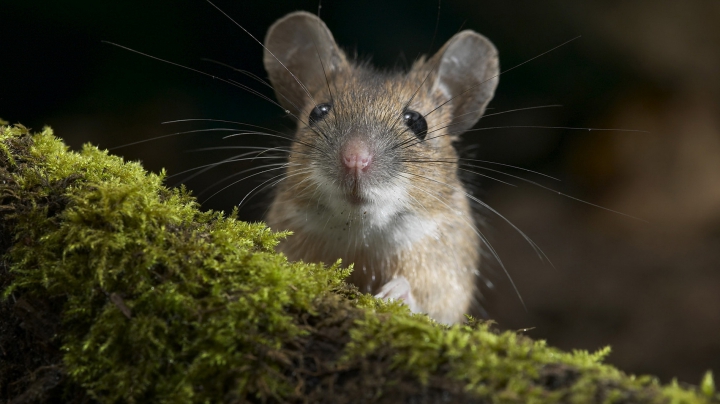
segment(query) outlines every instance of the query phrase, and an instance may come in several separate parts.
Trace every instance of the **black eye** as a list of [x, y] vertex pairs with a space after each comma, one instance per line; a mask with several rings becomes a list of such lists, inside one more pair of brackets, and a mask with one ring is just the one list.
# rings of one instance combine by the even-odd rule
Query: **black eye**
[[331, 109], [332, 105], [327, 103], [323, 103], [315, 106], [311, 112], [309, 116], [309, 124], [312, 125], [318, 122], [328, 115]]
[[427, 122], [423, 116], [419, 113], [415, 111], [411, 110], [406, 110], [403, 115], [404, 122], [411, 130], [420, 140], [424, 140], [427, 134], [427, 128], [428, 130]]

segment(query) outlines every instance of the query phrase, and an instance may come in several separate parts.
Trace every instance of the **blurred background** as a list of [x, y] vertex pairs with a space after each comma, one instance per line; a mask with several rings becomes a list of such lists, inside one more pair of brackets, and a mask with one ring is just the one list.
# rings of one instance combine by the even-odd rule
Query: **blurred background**
[[[553, 262], [552, 266], [540, 260], [525, 241], [502, 220], [488, 215], [486, 229], [527, 305], [525, 310], [500, 266], [487, 263], [483, 308], [504, 329], [533, 328], [525, 333], [564, 349], [596, 350], [610, 344], [614, 351], [607, 360], [630, 373], [653, 373], [667, 383], [673, 377], [696, 385], [708, 368], [720, 373], [720, 23], [720, 2], [713, 0], [570, 1], [566, 0], [502, 2], [455, 0], [442, 1], [436, 41], [432, 40], [438, 13], [437, 0], [352, 1], [324, 0], [321, 14], [341, 46], [382, 68], [405, 67], [419, 55], [435, 51], [456, 32], [469, 27], [486, 35], [499, 48], [501, 68], [513, 67], [580, 35], [576, 40], [501, 76], [490, 114], [531, 107], [546, 107], [485, 117], [476, 127], [529, 126], [633, 129], [643, 132], [510, 128], [468, 132], [459, 148], [472, 157], [515, 165], [554, 176], [558, 181], [525, 172], [524, 177], [561, 192], [641, 219], [628, 218], [516, 180], [516, 188], [488, 180], [474, 180], [484, 200], [528, 234]], [[264, 76], [261, 46], [205, 1], [52, 1], [4, 0], [0, 8], [4, 17], [0, 26], [0, 118], [38, 130], [47, 124], [75, 150], [88, 142], [107, 148], [187, 130], [234, 127], [223, 123], [160, 124], [173, 119], [210, 118], [244, 122], [289, 132], [294, 124], [270, 103], [217, 80], [102, 43], [104, 39], [215, 75], [237, 80], [271, 96], [271, 90], [225, 67], [203, 60], [214, 60]], [[275, 145], [263, 139], [220, 140], [227, 132], [197, 132], [112, 150], [155, 171], [165, 168], [170, 175], [231, 156], [233, 151], [197, 151], [202, 148], [230, 145]], [[317, 12], [318, 0], [277, 2], [216, 0], [218, 6], [261, 40], [272, 21], [295, 9]], [[260, 181], [252, 179], [227, 189], [203, 203], [206, 208], [229, 210]], [[198, 194], [217, 180], [249, 166], [234, 163], [186, 182]], [[261, 195], [240, 211], [243, 218], [257, 221], [267, 203]], [[168, 180], [173, 185], [183, 178], [181, 174]]]

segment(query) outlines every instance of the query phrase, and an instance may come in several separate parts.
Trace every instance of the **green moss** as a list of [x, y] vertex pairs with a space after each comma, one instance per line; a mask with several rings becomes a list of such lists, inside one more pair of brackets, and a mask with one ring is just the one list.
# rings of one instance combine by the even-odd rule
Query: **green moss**
[[[628, 376], [601, 361], [610, 351], [566, 353], [512, 332], [496, 333], [489, 324], [473, 321], [451, 327], [440, 326], [424, 316], [411, 315], [403, 305], [376, 300], [343, 283], [349, 271], [340, 267], [290, 262], [272, 249], [285, 234], [274, 233], [261, 223], [245, 223], [218, 212], [202, 212], [186, 190], [164, 187], [162, 174], [149, 174], [141, 166], [89, 146], [73, 153], [47, 129], [33, 136], [22, 126], [0, 128], [0, 225], [4, 258], [0, 267], [0, 286], [3, 296], [0, 311], [8, 318], [0, 331], [0, 345], [23, 336], [29, 347], [8, 352], [0, 366], [0, 396], [6, 400], [20, 396], [37, 401], [93, 399], [102, 402], [324, 401], [329, 402], [465, 401], [470, 402], [719, 402], [711, 377], [706, 375], [701, 387], [661, 386], [655, 378]], [[54, 369], [50, 376], [42, 369]]]

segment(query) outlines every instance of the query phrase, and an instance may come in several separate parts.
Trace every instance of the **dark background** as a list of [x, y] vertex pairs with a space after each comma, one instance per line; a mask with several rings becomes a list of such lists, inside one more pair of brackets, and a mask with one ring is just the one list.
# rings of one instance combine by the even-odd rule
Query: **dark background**
[[[371, 1], [323, 1], [322, 16], [342, 46], [384, 68], [406, 65], [422, 53], [434, 52], [461, 27], [477, 30], [492, 40], [499, 50], [501, 65], [506, 70], [581, 34], [579, 39], [503, 75], [489, 113], [536, 106], [562, 105], [483, 118], [478, 127], [520, 125], [636, 129], [648, 132], [505, 128], [466, 134], [462, 147], [481, 158], [536, 170], [562, 179], [558, 183], [530, 173], [524, 176], [559, 191], [645, 220], [633, 220], [518, 181], [517, 188], [481, 180], [485, 200], [530, 235], [553, 261], [554, 267], [541, 262], [521, 237], [499, 219], [489, 216], [487, 230], [526, 302], [526, 312], [501, 269], [491, 263], [484, 269], [492, 288], [485, 287], [485, 310], [505, 329], [532, 328], [527, 334], [561, 348], [595, 350], [610, 344], [614, 349], [608, 361], [629, 372], [658, 374], [666, 383], [673, 377], [695, 384], [707, 369], [720, 370], [720, 56], [720, 3], [715, 0], [559, 1], [518, 1], [510, 2], [443, 0], [435, 43], [431, 43], [439, 4], [433, 0]], [[38, 130], [47, 124], [75, 150], [88, 142], [107, 148], [186, 130], [229, 126], [205, 123], [161, 125], [163, 121], [192, 118], [228, 119], [286, 131], [292, 124], [279, 109], [255, 96], [210, 78], [102, 43], [109, 40], [149, 54], [247, 84], [270, 96], [270, 90], [225, 68], [200, 59], [209, 58], [265, 76], [261, 63], [262, 47], [205, 1], [5, 1], [0, 6], [0, 117]], [[203, 132], [171, 137], [113, 151], [157, 171], [164, 167], [171, 174], [230, 156], [222, 152], [192, 152], [197, 148], [233, 144], [268, 144], [250, 137], [231, 143], [219, 139], [224, 133]], [[317, 11], [317, 0], [280, 2], [217, 0], [216, 4], [261, 40], [271, 23], [293, 9]], [[228, 210], [259, 182], [250, 180], [224, 191], [203, 204], [208, 208]], [[212, 171], [187, 183], [196, 192], [246, 166], [238, 165]], [[240, 213], [244, 219], [257, 219], [267, 202], [259, 198]]]

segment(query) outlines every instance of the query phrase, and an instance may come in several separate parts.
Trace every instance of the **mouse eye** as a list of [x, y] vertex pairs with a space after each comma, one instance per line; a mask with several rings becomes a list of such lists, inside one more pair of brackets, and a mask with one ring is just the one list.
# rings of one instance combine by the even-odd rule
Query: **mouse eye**
[[327, 103], [323, 103], [315, 106], [311, 112], [309, 116], [309, 124], [312, 125], [318, 122], [328, 115], [331, 109], [331, 104]]
[[403, 115], [404, 122], [408, 127], [420, 140], [424, 140], [427, 134], [427, 128], [428, 130], [427, 122], [423, 115], [415, 111], [411, 110], [406, 110]]

